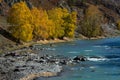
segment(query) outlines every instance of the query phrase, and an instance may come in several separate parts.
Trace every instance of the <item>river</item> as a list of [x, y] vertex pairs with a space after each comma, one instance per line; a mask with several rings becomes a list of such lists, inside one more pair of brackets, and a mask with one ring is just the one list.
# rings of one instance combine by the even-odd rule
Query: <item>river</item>
[[[43, 53], [57, 55], [62, 55], [73, 58], [74, 56], [83, 55], [81, 56], [86, 56], [89, 61], [83, 62], [81, 62], [75, 65], [70, 65], [66, 67], [65, 66], [64, 72], [62, 72], [59, 76], [55, 77], [45, 78], [39, 78], [36, 80], [120, 80], [120, 37], [116, 37], [114, 38], [109, 38], [94, 40], [77, 40], [70, 42], [60, 43], [56, 43], [51, 47], [47, 44], [42, 46], [43, 47], [49, 50], [47, 51], [43, 51]], [[37, 47], [41, 47], [41, 46], [39, 46]]]

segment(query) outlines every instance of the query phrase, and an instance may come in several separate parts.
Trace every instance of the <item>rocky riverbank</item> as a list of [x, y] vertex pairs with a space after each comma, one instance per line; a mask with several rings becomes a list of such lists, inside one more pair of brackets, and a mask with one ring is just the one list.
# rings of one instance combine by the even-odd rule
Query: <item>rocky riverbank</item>
[[[0, 80], [32, 80], [36, 77], [44, 76], [42, 77], [56, 76], [61, 72], [63, 71], [63, 67], [61, 66], [65, 65], [72, 64], [76, 63], [80, 61], [85, 61], [85, 58], [83, 57], [76, 57], [72, 59], [59, 55], [55, 56], [56, 55], [51, 55], [43, 54], [35, 50], [37, 49], [38, 50], [38, 48], [37, 48], [33, 45], [33, 46], [26, 47], [13, 51], [5, 53], [0, 55]], [[39, 50], [43, 50], [44, 49], [40, 49]]]
[[[24, 42], [20, 44], [11, 42], [9, 41], [7, 41], [3, 39], [3, 41], [0, 40], [0, 44], [3, 44], [1, 45], [0, 46], [0, 53], [4, 53], [15, 50], [25, 47], [28, 47], [35, 44], [45, 44], [58, 43], [65, 42], [72, 41], [75, 39], [65, 38], [64, 39], [60, 39], [48, 40], [47, 40], [33, 41], [25, 43]], [[2, 39], [1, 36], [0, 38]], [[5, 43], [3, 42], [6, 41]]]

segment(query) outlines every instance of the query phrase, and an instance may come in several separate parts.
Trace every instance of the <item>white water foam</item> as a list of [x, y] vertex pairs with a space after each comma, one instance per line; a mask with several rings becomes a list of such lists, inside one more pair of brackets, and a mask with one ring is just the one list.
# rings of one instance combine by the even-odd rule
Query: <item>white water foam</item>
[[92, 57], [94, 58], [88, 57], [87, 60], [92, 61], [102, 61], [109, 60], [107, 58], [101, 57]]
[[93, 47], [97, 48], [101, 48], [102, 47], [106, 49], [110, 49], [110, 47], [106, 45], [102, 46], [98, 45], [94, 46]]

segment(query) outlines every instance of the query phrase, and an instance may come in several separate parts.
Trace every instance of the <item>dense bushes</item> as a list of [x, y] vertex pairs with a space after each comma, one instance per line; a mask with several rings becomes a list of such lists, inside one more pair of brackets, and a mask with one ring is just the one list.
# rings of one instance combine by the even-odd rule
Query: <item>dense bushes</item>
[[51, 10], [47, 11], [40, 8], [40, 9], [35, 8], [35, 7], [30, 10], [26, 5], [24, 2], [19, 2], [21, 3], [17, 3], [13, 5], [9, 12], [8, 21], [11, 25], [9, 29], [12, 35], [19, 40], [27, 42], [32, 40], [33, 39], [37, 40], [44, 39], [52, 39], [56, 38], [71, 37], [71, 38], [74, 37], [74, 33], [76, 24], [76, 12], [73, 12], [69, 13], [67, 9], [57, 8], [55, 8]]

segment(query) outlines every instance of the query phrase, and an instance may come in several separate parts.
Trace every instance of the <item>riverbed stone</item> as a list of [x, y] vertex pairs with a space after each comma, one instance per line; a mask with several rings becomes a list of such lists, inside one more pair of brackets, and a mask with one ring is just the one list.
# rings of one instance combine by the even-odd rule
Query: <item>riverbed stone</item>
[[46, 72], [55, 73], [56, 73], [56, 74], [61, 72], [63, 69], [63, 65], [73, 64], [75, 60], [76, 61], [84, 61], [86, 60], [85, 57], [81, 56], [78, 56], [72, 59], [68, 58], [69, 57], [65, 57], [62, 55], [54, 55], [42, 54], [38, 52], [33, 52], [36, 50], [29, 51], [31, 47], [33, 48], [33, 47], [34, 46], [28, 47], [26, 49], [26, 47], [19, 50], [20, 49], [6, 53], [2, 56], [0, 58], [0, 80], [18, 80], [22, 79], [26, 76], [31, 74], [35, 75], [34, 74], [38, 75], [40, 76], [36, 76], [37, 77], [42, 76], [40, 75], [39, 74]]
[[77, 62], [82, 61], [86, 61], [88, 59], [86, 57], [82, 56], [77, 56], [74, 58], [72, 59]]

